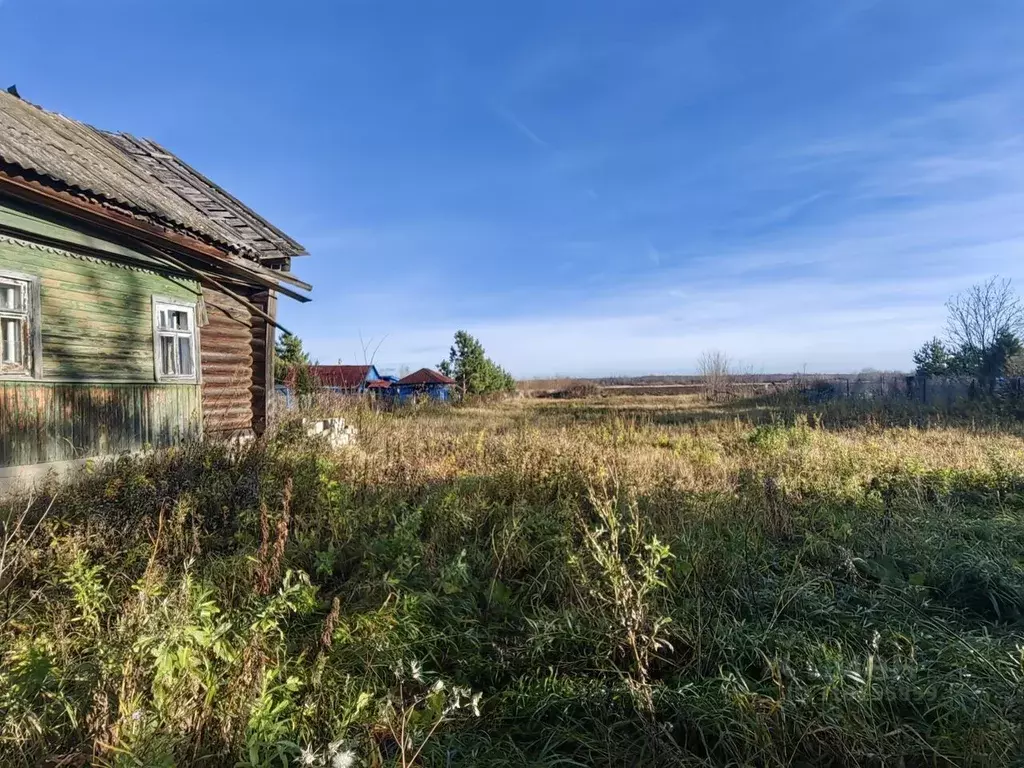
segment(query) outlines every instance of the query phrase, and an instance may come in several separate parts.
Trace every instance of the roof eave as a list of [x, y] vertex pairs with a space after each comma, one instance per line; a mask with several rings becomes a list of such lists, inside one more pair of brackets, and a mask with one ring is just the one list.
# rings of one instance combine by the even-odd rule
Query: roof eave
[[[102, 204], [81, 199], [73, 194], [48, 187], [37, 181], [29, 180], [28, 175], [13, 174], [0, 167], [0, 190], [24, 201], [52, 209], [79, 220], [83, 220], [96, 227], [124, 234], [151, 245], [170, 249], [191, 257], [211, 262], [243, 274], [264, 287], [272, 289], [303, 303], [310, 301], [308, 297], [282, 286], [278, 274], [255, 263], [250, 263], [224, 249], [173, 229], [125, 214]], [[301, 287], [311, 291], [311, 286], [302, 282]], [[292, 276], [291, 282], [298, 280]]]

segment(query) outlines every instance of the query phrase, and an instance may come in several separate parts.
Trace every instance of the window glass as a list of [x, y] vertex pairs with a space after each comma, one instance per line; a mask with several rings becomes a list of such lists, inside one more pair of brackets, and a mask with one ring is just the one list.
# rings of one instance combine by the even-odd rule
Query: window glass
[[32, 309], [30, 305], [30, 282], [11, 275], [0, 275], [0, 375], [13, 376], [23, 376], [32, 372], [32, 354], [31, 333], [34, 329], [33, 323], [38, 321], [32, 317]]
[[0, 355], [0, 361], [9, 365], [23, 365], [23, 337], [24, 333], [22, 321], [17, 319], [3, 318], [0, 321], [0, 338], [2, 338], [2, 355]]
[[186, 337], [178, 338], [178, 355], [177, 370], [183, 375], [191, 377], [194, 373], [191, 338]]
[[196, 374], [194, 328], [194, 309], [165, 303], [154, 302], [158, 379], [194, 379]]
[[176, 375], [177, 371], [176, 364], [176, 357], [174, 349], [175, 345], [175, 339], [170, 336], [161, 336], [160, 341], [160, 347], [161, 371], [163, 375], [170, 376]]
[[17, 311], [23, 309], [24, 302], [22, 298], [22, 284], [11, 283], [0, 281], [0, 310]]

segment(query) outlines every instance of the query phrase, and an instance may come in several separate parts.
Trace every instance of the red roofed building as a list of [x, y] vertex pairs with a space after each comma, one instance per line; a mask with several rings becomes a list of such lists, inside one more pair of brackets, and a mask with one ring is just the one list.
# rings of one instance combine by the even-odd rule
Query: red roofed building
[[397, 397], [400, 402], [425, 398], [442, 402], [450, 401], [451, 395], [451, 386], [457, 383], [451, 378], [431, 369], [423, 368], [399, 380], [395, 386], [397, 391]]
[[398, 385], [425, 385], [429, 384], [448, 385], [455, 385], [455, 380], [441, 373], [431, 369], [423, 368], [398, 380]]
[[[344, 393], [363, 393], [370, 384], [382, 380], [374, 365], [313, 365], [309, 367], [309, 372], [318, 387]], [[294, 390], [296, 375], [294, 371], [289, 374], [287, 385]]]

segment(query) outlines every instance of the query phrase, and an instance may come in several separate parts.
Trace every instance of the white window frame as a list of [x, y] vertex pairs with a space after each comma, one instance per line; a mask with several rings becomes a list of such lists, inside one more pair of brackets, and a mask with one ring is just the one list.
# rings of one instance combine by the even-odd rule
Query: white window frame
[[[154, 355], [154, 373], [156, 382], [185, 383], [199, 383], [200, 370], [199, 347], [199, 332], [196, 323], [196, 303], [159, 296], [152, 296], [153, 343]], [[176, 374], [166, 374], [162, 372], [161, 337], [191, 338], [192, 374], [188, 375]], [[168, 310], [188, 313], [189, 331], [167, 331], [159, 328], [159, 314], [161, 310]]]
[[40, 279], [36, 276], [12, 271], [0, 268], [0, 282], [19, 283], [23, 288], [25, 307], [19, 310], [0, 310], [0, 318], [20, 319], [25, 325], [22, 341], [22, 364], [5, 370], [5, 365], [0, 359], [0, 379], [41, 378], [42, 352], [40, 314]]

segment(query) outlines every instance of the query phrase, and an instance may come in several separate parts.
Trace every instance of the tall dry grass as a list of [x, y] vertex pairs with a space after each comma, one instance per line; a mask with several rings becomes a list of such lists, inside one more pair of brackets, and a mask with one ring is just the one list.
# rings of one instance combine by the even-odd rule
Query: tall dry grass
[[0, 620], [0, 760], [5, 764], [169, 765], [174, 764], [505, 765], [1007, 765], [1021, 759], [1024, 715], [1024, 441], [1019, 423], [989, 411], [942, 413], [908, 404], [831, 403], [809, 410], [789, 400], [711, 405], [693, 398], [601, 398], [575, 401], [513, 401], [481, 407], [348, 414], [363, 436], [358, 447], [333, 454], [284, 426], [273, 439], [235, 452], [202, 444], [93, 471], [56, 496], [37, 498], [33, 510], [50, 509], [38, 528], [13, 505], [10, 519], [35, 535], [13, 540]]

